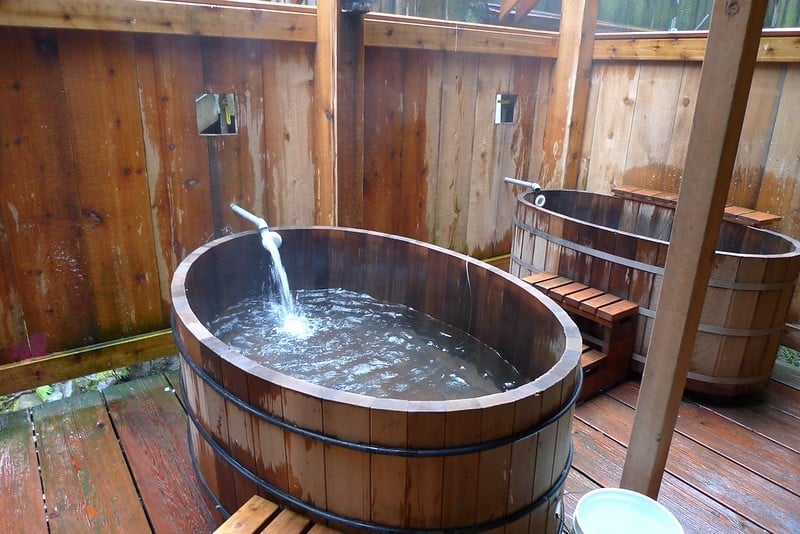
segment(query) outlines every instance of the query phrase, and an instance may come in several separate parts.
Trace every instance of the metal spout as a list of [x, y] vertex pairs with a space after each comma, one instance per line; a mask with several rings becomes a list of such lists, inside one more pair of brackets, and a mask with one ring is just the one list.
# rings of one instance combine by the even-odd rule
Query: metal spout
[[266, 220], [257, 216], [242, 208], [235, 203], [231, 203], [230, 206], [233, 211], [237, 214], [256, 225], [262, 236], [262, 242], [268, 239], [272, 241], [277, 249], [282, 245], [282, 237], [276, 232], [270, 231]]

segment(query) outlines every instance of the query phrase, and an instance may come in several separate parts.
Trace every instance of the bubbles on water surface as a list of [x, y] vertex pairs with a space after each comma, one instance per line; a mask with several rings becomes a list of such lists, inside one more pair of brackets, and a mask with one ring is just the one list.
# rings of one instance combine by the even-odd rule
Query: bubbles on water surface
[[438, 400], [476, 397], [511, 389], [529, 381], [493, 349], [462, 331], [402, 305], [379, 301], [369, 296], [339, 289], [295, 291], [294, 313], [284, 314], [279, 303], [266, 302], [261, 295], [240, 301], [212, 323], [210, 329], [214, 335], [251, 359], [291, 376], [327, 387], [371, 396], [418, 400]]

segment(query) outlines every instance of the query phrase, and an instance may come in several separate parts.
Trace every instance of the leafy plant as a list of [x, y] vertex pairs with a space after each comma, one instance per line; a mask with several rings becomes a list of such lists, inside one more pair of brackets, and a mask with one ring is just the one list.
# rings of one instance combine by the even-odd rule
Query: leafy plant
[[51, 385], [44, 385], [36, 388], [35, 391], [36, 395], [45, 403], [49, 397], [53, 394], [54, 390]]
[[796, 367], [800, 367], [800, 352], [784, 346], [780, 346], [778, 351], [777, 360], [784, 362], [788, 364]]

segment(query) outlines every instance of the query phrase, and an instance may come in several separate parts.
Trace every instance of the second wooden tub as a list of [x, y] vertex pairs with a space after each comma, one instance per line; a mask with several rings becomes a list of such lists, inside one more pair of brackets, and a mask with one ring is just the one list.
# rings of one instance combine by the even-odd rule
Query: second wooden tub
[[[601, 194], [569, 190], [542, 191], [546, 199], [543, 207], [534, 206], [532, 192], [518, 196], [511, 257], [510, 273], [522, 277], [545, 270], [563, 276], [640, 304], [634, 352], [634, 369], [641, 372], [647, 354], [660, 292], [675, 208]], [[720, 234], [686, 386], [688, 390], [723, 396], [751, 394], [762, 390], [769, 381], [800, 267], [800, 244], [791, 238], [774, 232], [724, 221]]]
[[476, 260], [412, 240], [364, 231], [331, 228], [279, 229], [284, 241], [280, 250], [292, 288], [343, 288], [409, 306], [464, 330], [494, 348], [531, 381], [506, 392], [461, 400], [423, 401], [376, 398], [333, 390], [293, 378], [246, 358], [213, 336], [205, 325], [243, 295], [264, 290], [268, 260], [256, 232], [219, 239], [198, 249], [184, 260], [173, 277], [174, 328], [182, 360], [182, 379], [190, 421], [190, 447], [200, 478], [218, 509], [232, 513], [256, 492], [341, 528], [358, 531], [414, 532], [427, 529], [468, 532], [490, 528], [556, 533], [560, 527], [556, 510], [571, 463], [571, 421], [581, 379], [579, 330], [563, 311], [516, 278]]

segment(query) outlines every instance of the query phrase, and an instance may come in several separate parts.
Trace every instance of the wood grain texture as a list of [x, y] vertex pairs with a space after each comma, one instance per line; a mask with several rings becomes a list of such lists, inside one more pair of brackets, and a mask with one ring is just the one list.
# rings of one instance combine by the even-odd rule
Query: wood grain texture
[[640, 66], [636, 101], [630, 131], [630, 141], [627, 151], [623, 181], [626, 184], [663, 190], [665, 170], [663, 163], [667, 160], [682, 77], [683, 66], [679, 64], [644, 64]]
[[637, 96], [639, 65], [628, 63], [618, 67], [605, 64], [598, 90], [596, 114], [590, 154], [591, 159], [583, 179], [588, 191], [606, 191], [621, 178], [622, 171], [625, 167], [626, 154]]
[[263, 42], [252, 40], [229, 39], [218, 41], [206, 40], [203, 44], [203, 92], [222, 94], [233, 93], [236, 100], [235, 135], [213, 135], [205, 138], [208, 146], [212, 210], [215, 236], [223, 235], [232, 228], [245, 229], [243, 222], [229, 207], [230, 203], [235, 203], [260, 216], [268, 216], [265, 201], [267, 184], [265, 146], [265, 94], [262, 58]]
[[24, 409], [13, 412], [3, 413], [0, 417], [0, 489], [4, 494], [3, 505], [0, 509], [0, 518], [3, 522], [4, 530], [16, 533], [32, 531], [47, 532], [44, 503], [41, 496], [43, 492], [39, 477], [35, 439], [32, 429], [32, 423], [29, 411]]
[[191, 3], [156, 1], [137, 2], [128, 6], [109, 0], [93, 0], [76, 4], [69, 2], [52, 2], [45, 0], [23, 1], [14, 0], [3, 4], [2, 16], [4, 24], [18, 26], [114, 31], [218, 36], [296, 40], [312, 42], [316, 39], [314, 11], [290, 6], [271, 6], [249, 2], [228, 2], [202, 6], [197, 4], [211, 4], [203, 0]]
[[[66, 104], [63, 95], [62, 67], [59, 49], [59, 35], [54, 32], [11, 29], [0, 34], [3, 53], [0, 71], [5, 82], [0, 87], [0, 96], [8, 105], [7, 125], [0, 133], [0, 161], [4, 177], [0, 181], [6, 245], [12, 259], [13, 275], [6, 280], [17, 285], [9, 291], [9, 312], [13, 313], [16, 299], [22, 308], [27, 339], [14, 339], [22, 345], [19, 357], [42, 356], [48, 352], [78, 346], [101, 338], [92, 280], [88, 275], [89, 257], [82, 239], [82, 217], [79, 192], [72, 156], [72, 145], [78, 141], [71, 138]], [[12, 325], [16, 337], [20, 335], [19, 325]]]
[[[658, 495], [679, 405], [690, 363], [702, 306], [711, 266], [711, 259], [722, 220], [722, 213], [734, 164], [735, 153], [744, 117], [743, 107], [747, 99], [753, 73], [765, 4], [742, 5], [736, 16], [725, 18], [722, 4], [715, 4], [707, 56], [698, 91], [698, 105], [692, 129], [685, 168], [686, 182], [683, 186], [677, 208], [654, 331], [643, 379], [645, 393], [640, 398], [621, 484], [626, 488], [639, 490], [654, 498]], [[733, 79], [734, 83], [720, 87], [720, 79]], [[697, 234], [696, 228], [706, 228], [704, 235]]]
[[[48, 505], [50, 532], [69, 532], [99, 530], [107, 532], [121, 532], [128, 529], [147, 531], [149, 527], [144, 511], [139, 505], [137, 492], [122, 453], [116, 444], [116, 437], [100, 393], [94, 392], [70, 398], [62, 402], [42, 405], [33, 409], [33, 420], [39, 434], [38, 445], [44, 491]], [[101, 449], [105, 454], [96, 454]]]
[[264, 117], [263, 122], [265, 133], [266, 184], [255, 183], [260, 192], [267, 219], [271, 225], [296, 226], [311, 225], [314, 221], [314, 203], [315, 147], [312, 130], [314, 89], [314, 48], [310, 45], [271, 41], [263, 44], [262, 56], [264, 80]]
[[208, 531], [216, 525], [209, 509], [197, 506], [203, 497], [191, 465], [185, 431], [186, 415], [172, 388], [163, 376], [154, 375], [132, 383], [121, 383], [105, 390], [103, 394], [113, 423], [153, 527], [157, 531]]
[[768, 152], [780, 96], [780, 85], [785, 75], [785, 67], [781, 65], [770, 65], [759, 68], [754, 74], [743, 125], [741, 137], [728, 198], [730, 204], [751, 208], [755, 208]]
[[151, 213], [155, 235], [155, 253], [159, 268], [162, 304], [165, 315], [169, 312], [169, 285], [173, 271], [187, 254], [214, 234], [212, 213], [211, 190], [207, 142], [197, 134], [195, 98], [203, 89], [202, 66], [202, 40], [192, 37], [155, 36], [151, 38], [137, 37], [135, 45], [143, 129], [142, 133], [147, 164], [147, 172], [150, 190]]
[[153, 254], [154, 247], [152, 221], [148, 213], [150, 204], [144, 147], [141, 136], [142, 123], [136, 86], [136, 68], [132, 35], [83, 32], [64, 32], [58, 38], [62, 66], [68, 135], [72, 141], [72, 160], [79, 197], [82, 243], [88, 259], [87, 279], [95, 293], [93, 299], [97, 308], [98, 341], [108, 340], [159, 329], [165, 322], [160, 297], [158, 268]]

